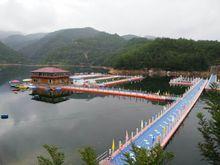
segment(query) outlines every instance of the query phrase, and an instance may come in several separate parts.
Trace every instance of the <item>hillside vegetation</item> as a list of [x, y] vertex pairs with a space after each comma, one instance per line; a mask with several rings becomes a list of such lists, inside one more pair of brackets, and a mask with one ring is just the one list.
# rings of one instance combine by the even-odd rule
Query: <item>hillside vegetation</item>
[[51, 63], [56, 63], [73, 64], [77, 64], [98, 65], [105, 65], [106, 61], [112, 56], [119, 52], [126, 43], [124, 39], [117, 35], [112, 35], [105, 33], [100, 33], [93, 37], [79, 39], [74, 41], [70, 44], [61, 48], [56, 49], [53, 51], [49, 52], [45, 58], [43, 58], [43, 62], [46, 63], [50, 62]]
[[6, 38], [2, 40], [2, 42], [11, 48], [18, 51], [23, 48], [31, 44], [33, 44], [42, 38], [47, 34], [45, 33], [36, 33], [32, 34], [26, 35], [19, 34], [15, 35], [11, 35]]
[[14, 63], [18, 64], [19, 63], [23, 63], [25, 61], [22, 55], [8, 47], [1, 42], [0, 43], [0, 61], [1, 65], [3, 63]]
[[[56, 31], [48, 34], [44, 37], [42, 38], [38, 41], [23, 48], [24, 49], [19, 50], [24, 56], [30, 59], [34, 63], [40, 63], [45, 62], [45, 59], [47, 59], [47, 56], [53, 53], [57, 50], [67, 47], [69, 47], [69, 45], [73, 44], [75, 40], [87, 38], [94, 37], [100, 32], [94, 29], [90, 28], [77, 28], [75, 29], [68, 29]], [[58, 61], [63, 59], [61, 59], [53, 59], [53, 61], [55, 61], [60, 62]], [[65, 55], [61, 58], [66, 58]]]
[[[120, 36], [116, 34], [111, 34], [87, 27], [88, 28], [81, 28], [65, 29], [45, 34], [46, 33], [41, 33], [26, 35], [13, 35], [4, 39], [5, 44], [7, 44], [8, 56], [5, 49], [2, 48], [1, 61], [10, 63], [17, 62], [16, 58], [18, 58], [22, 55], [26, 59], [33, 64], [81, 64], [88, 65], [111, 66], [118, 69], [146, 69], [154, 68], [168, 70], [189, 70], [187, 71], [196, 70], [194, 71], [207, 70], [211, 65], [220, 64], [220, 42], [214, 41], [198, 41], [183, 39], [155, 38], [152, 36], [142, 38], [134, 35], [128, 35]], [[18, 53], [8, 48], [9, 46], [20, 53]], [[16, 56], [11, 55], [16, 53]]]
[[197, 41], [182, 39], [173, 39], [163, 38], [161, 39], [159, 38], [154, 40], [142, 41], [138, 40], [131, 43], [116, 56], [114, 58], [112, 62], [112, 66], [119, 69], [133, 69], [154, 68], [158, 68], [168, 70], [206, 70], [210, 65], [219, 64], [220, 62], [220, 43], [216, 41]]

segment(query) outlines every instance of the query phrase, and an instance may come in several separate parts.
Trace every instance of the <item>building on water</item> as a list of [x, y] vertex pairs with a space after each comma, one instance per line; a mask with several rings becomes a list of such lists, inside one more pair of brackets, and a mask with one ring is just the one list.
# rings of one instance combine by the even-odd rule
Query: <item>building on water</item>
[[32, 94], [34, 99], [43, 101], [50, 102], [54, 103], [66, 100], [66, 96], [70, 95], [70, 93], [62, 90], [61, 86], [70, 84], [70, 78], [69, 80], [70, 73], [69, 71], [58, 68], [52, 67], [44, 67], [46, 68], [42, 68], [32, 71], [31, 73], [31, 77], [34, 88], [32, 88]]
[[31, 72], [31, 77], [34, 84], [45, 84], [51, 86], [62, 85], [66, 84], [65, 85], [69, 84], [69, 80], [70, 72], [59, 68], [51, 67], [45, 67], [47, 68], [42, 68], [35, 70]]

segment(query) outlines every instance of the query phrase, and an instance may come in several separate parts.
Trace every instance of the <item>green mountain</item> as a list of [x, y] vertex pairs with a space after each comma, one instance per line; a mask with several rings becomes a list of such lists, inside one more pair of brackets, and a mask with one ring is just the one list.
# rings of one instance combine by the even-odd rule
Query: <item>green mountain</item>
[[23, 35], [19, 34], [15, 35], [11, 35], [6, 38], [2, 40], [2, 42], [11, 48], [18, 51], [19, 50], [31, 44], [33, 44], [42, 38], [47, 34], [45, 33], [34, 33], [36, 34]]
[[0, 41], [1, 41], [8, 37], [12, 35], [17, 35], [22, 33], [15, 31], [0, 31]]
[[144, 38], [149, 40], [153, 40], [157, 38], [155, 36], [147, 35], [146, 35], [143, 37], [131, 34], [126, 34], [128, 35], [122, 35], [121, 37], [125, 39], [125, 40], [129, 40], [139, 38]]
[[119, 52], [121, 49], [125, 44], [126, 43], [124, 39], [117, 35], [112, 35], [105, 33], [100, 33], [96, 35], [96, 36], [88, 38], [79, 39], [74, 41], [70, 44], [61, 48], [55, 49], [56, 50], [50, 52], [45, 58], [43, 58], [44, 63], [49, 63], [47, 62], [54, 63], [73, 64], [77, 64], [98, 65], [102, 65], [107, 64], [107, 60], [112, 56]]
[[[7, 37], [4, 41], [7, 45], [22, 54], [30, 63], [37, 64], [76, 64], [95, 65], [112, 66], [119, 69], [134, 69], [155, 68], [167, 70], [207, 70], [211, 65], [220, 64], [220, 42], [216, 41], [198, 41], [183, 39], [155, 38], [152, 36], [139, 37], [134, 35], [130, 35], [120, 36], [116, 34], [111, 34], [103, 32], [88, 27], [86, 28], [77, 28], [60, 30], [46, 34], [38, 33], [40, 34], [22, 35], [14, 35]], [[21, 62], [23, 58], [19, 54], [1, 43], [0, 63], [4, 62], [13, 63]]]
[[78, 28], [74, 29], [68, 29], [56, 31], [48, 34], [36, 42], [25, 47], [19, 50], [24, 56], [28, 58], [34, 63], [58, 63], [79, 64], [83, 63], [90, 64], [103, 64], [103, 63], [107, 57], [117, 52], [126, 42], [123, 38], [115, 34], [110, 34], [103, 32], [90, 28]]
[[111, 63], [115, 68], [124, 69], [135, 69], [152, 68], [156, 68], [168, 70], [206, 70], [209, 66], [214, 65], [220, 63], [220, 42], [214, 41], [197, 41], [182, 39], [159, 38], [154, 40], [134, 40], [129, 42], [121, 52], [112, 59]]
[[70, 44], [75, 40], [77, 39], [91, 37], [95, 36], [95, 35], [99, 32], [95, 30], [90, 28], [83, 28], [81, 29], [68, 29], [52, 32], [48, 34], [37, 42], [29, 45], [20, 50], [20, 52], [26, 56], [26, 57], [31, 58], [33, 62], [39, 62], [44, 58], [51, 52], [52, 52], [57, 49], [64, 47]]
[[126, 40], [130, 40], [136, 38], [140, 38], [140, 37], [135, 35], [129, 34], [126, 35], [120, 36]]
[[16, 63], [16, 64], [24, 62], [24, 59], [22, 55], [8, 47], [1, 42], [0, 43], [0, 61], [1, 65], [3, 63]]

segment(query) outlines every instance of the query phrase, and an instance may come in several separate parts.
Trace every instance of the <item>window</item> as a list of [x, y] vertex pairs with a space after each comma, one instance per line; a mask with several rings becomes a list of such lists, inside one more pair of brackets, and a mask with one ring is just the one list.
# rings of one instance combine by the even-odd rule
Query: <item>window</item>
[[49, 84], [52, 84], [53, 81], [50, 79], [48, 81]]

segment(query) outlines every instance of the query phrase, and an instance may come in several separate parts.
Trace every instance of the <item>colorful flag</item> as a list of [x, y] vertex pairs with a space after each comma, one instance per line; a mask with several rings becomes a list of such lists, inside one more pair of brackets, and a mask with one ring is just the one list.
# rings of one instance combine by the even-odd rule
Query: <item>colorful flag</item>
[[166, 127], [163, 127], [163, 134], [167, 133], [166, 132]]
[[112, 152], [116, 151], [115, 150], [115, 142], [113, 138], [112, 145]]
[[132, 131], [131, 134], [132, 139], [134, 135]]
[[141, 129], [143, 129], [144, 125], [144, 123], [142, 119], [141, 121]]
[[146, 120], [144, 123], [145, 128], [148, 124], [148, 122]]
[[136, 134], [138, 134], [139, 130], [140, 129], [136, 128]]
[[161, 139], [160, 134], [157, 138], [157, 140], [160, 144]]
[[125, 139], [126, 143], [129, 139], [128, 131], [126, 129], [126, 134]]
[[119, 148], [121, 148], [122, 144], [121, 140], [119, 140]]
[[153, 134], [152, 139], [153, 143], [155, 140], [155, 136]]

